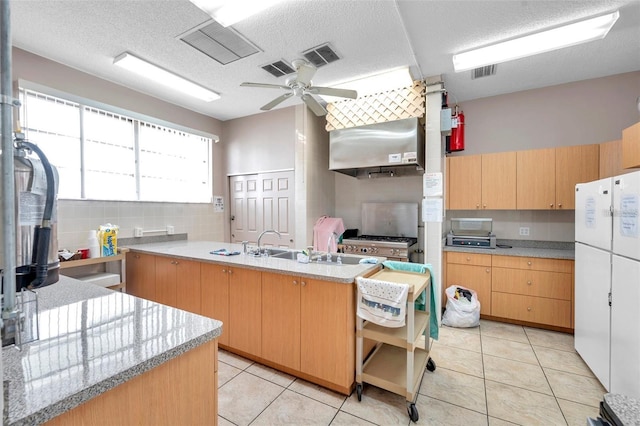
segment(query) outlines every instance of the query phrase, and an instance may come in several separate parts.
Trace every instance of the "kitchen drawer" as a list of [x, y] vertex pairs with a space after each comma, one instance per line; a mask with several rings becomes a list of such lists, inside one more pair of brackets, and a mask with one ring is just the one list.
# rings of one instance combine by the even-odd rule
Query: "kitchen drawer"
[[548, 271], [553, 272], [572, 273], [573, 261], [571, 260], [543, 258], [508, 256], [501, 256], [497, 255], [493, 256], [492, 265], [495, 267], [510, 268], [528, 270]]
[[470, 265], [485, 266], [492, 266], [492, 256], [488, 254], [465, 253], [459, 252], [447, 252], [447, 263], [464, 264]]
[[572, 300], [572, 274], [555, 272], [539, 271], [494, 267], [492, 270], [492, 291], [507, 293], [550, 298], [555, 299]]
[[569, 328], [571, 327], [571, 317], [572, 307], [570, 301], [504, 293], [494, 291], [492, 294], [492, 307], [491, 314], [492, 316], [555, 326]]

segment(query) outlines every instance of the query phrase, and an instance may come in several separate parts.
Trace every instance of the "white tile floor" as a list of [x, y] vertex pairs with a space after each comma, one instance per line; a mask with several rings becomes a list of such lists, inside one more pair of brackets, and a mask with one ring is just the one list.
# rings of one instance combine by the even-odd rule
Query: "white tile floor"
[[[434, 342], [431, 355], [437, 366], [435, 372], [426, 371], [416, 403], [420, 417], [417, 424], [430, 425], [586, 425], [587, 417], [598, 417], [598, 404], [605, 391], [573, 348], [572, 335], [482, 320], [480, 327], [469, 329], [441, 328], [439, 341]], [[219, 422], [221, 426], [232, 425], [410, 425], [405, 398], [365, 384], [362, 401], [358, 402], [355, 392], [348, 397], [336, 393], [221, 350], [219, 358]]]

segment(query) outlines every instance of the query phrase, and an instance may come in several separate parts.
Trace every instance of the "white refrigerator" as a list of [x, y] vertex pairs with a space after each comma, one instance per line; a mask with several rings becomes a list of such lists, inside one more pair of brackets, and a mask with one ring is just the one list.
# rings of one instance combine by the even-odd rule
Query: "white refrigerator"
[[575, 238], [575, 348], [603, 385], [610, 392], [640, 398], [640, 239], [638, 221], [638, 211], [640, 195], [640, 171], [624, 175], [576, 185]]

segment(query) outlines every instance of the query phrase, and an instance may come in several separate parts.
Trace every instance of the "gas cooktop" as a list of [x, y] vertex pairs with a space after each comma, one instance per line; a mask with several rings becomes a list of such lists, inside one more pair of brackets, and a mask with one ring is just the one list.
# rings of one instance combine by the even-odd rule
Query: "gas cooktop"
[[359, 236], [348, 238], [348, 240], [354, 240], [366, 242], [369, 241], [379, 242], [402, 243], [407, 243], [408, 245], [412, 245], [417, 243], [417, 238], [405, 237], [386, 236], [370, 235], [363, 235]]

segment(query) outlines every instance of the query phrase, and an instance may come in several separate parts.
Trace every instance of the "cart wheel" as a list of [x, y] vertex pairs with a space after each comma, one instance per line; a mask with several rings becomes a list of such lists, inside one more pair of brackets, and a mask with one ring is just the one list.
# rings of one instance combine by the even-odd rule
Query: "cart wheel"
[[434, 362], [432, 358], [429, 358], [426, 366], [427, 370], [431, 372], [435, 371], [436, 367], [435, 360]]
[[358, 401], [361, 401], [362, 397], [363, 386], [361, 383], [357, 383], [356, 386], [356, 390]]
[[418, 421], [419, 420], [419, 416], [418, 411], [415, 405], [415, 403], [411, 403], [408, 407], [408, 413], [410, 418], [414, 423]]

